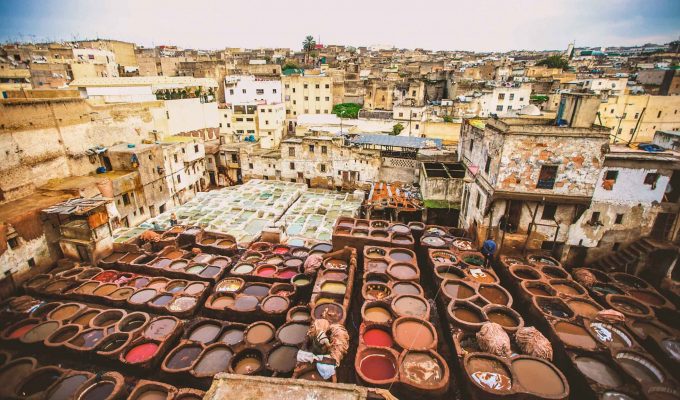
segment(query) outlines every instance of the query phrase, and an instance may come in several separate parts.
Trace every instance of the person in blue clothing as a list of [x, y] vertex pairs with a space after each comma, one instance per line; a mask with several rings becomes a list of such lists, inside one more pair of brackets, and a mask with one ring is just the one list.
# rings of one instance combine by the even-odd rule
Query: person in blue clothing
[[490, 260], [492, 259], [497, 247], [496, 243], [491, 239], [490, 238], [483, 242], [483, 246], [482, 247], [481, 252], [485, 257], [485, 267], [488, 267]]

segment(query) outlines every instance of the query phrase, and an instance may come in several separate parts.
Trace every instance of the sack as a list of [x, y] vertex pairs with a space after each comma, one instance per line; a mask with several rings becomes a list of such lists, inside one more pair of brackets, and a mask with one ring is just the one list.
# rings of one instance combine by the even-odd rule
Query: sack
[[533, 327], [524, 327], [517, 330], [515, 334], [515, 339], [518, 346], [523, 354], [530, 355], [552, 361], [553, 355], [553, 350], [551, 344], [540, 331]]
[[618, 323], [623, 323], [626, 319], [625, 315], [618, 311], [611, 309], [607, 309], [597, 312], [595, 319], [602, 322], [613, 323], [611, 324]]
[[481, 329], [476, 334], [478, 344], [481, 350], [502, 357], [509, 357], [511, 354], [511, 346], [509, 337], [501, 325], [491, 322], [482, 325]]
[[585, 287], [588, 288], [592, 287], [597, 281], [597, 279], [593, 273], [585, 269], [579, 269], [574, 272], [574, 277], [576, 281]]

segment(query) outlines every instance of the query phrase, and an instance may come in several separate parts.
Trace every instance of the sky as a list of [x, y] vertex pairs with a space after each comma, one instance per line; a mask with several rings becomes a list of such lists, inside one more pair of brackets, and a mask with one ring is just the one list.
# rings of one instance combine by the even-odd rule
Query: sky
[[0, 41], [45, 41], [106, 38], [130, 41], [144, 46], [175, 45], [185, 48], [220, 49], [227, 47], [257, 48], [262, 47], [284, 47], [300, 49], [305, 36], [312, 35], [320, 43], [359, 46], [385, 44], [403, 48], [422, 48], [434, 50], [471, 50], [476, 51], [545, 50], [565, 49], [570, 42], [575, 41], [577, 47], [641, 45], [647, 43], [662, 44], [680, 38], [680, 0], [416, 0], [347, 0], [337, 1], [311, 0], [277, 1], [265, 0], [59, 0], [0, 0]]

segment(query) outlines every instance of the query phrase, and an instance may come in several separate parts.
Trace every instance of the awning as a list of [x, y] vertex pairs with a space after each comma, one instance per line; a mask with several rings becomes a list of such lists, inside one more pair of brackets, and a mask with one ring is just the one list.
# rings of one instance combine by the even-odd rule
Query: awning
[[492, 200], [496, 200], [500, 199], [507, 200], [517, 200], [535, 202], [545, 202], [561, 204], [571, 204], [590, 205], [593, 196], [575, 196], [552, 194], [519, 192], [503, 191], [495, 191], [492, 197]]

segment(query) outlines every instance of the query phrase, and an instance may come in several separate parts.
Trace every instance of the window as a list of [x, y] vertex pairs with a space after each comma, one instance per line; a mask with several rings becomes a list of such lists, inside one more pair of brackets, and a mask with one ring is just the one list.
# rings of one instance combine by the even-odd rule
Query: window
[[602, 225], [600, 221], [600, 212], [593, 212], [589, 221], [589, 224], [592, 225]]
[[316, 114], [320, 114], [320, 110], [318, 108], [316, 111]]
[[607, 170], [605, 174], [605, 180], [610, 180], [615, 182], [617, 179], [619, 171], [615, 170]]
[[476, 203], [476, 208], [479, 209], [481, 201], [481, 196], [479, 192], [477, 192]]
[[316, 89], [319, 89], [320, 87], [319, 83], [318, 85], [317, 83], [315, 86]]
[[505, 93], [499, 93], [498, 96], [498, 100], [500, 101], [504, 100], [505, 96]]
[[293, 170], [295, 169], [295, 164], [294, 162], [290, 162], [289, 165], [290, 169]]
[[253, 163], [249, 163], [249, 169], [253, 169], [254, 168]]
[[321, 173], [325, 173], [326, 171], [326, 166], [325, 164], [321, 164], [320, 167], [320, 169]]
[[484, 170], [486, 174], [488, 174], [490, 169], [491, 158], [487, 155], [485, 166]]
[[264, 95], [264, 89], [256, 89], [256, 94], [259, 95]]
[[289, 89], [289, 84], [285, 84], [285, 88], [288, 89]]
[[541, 219], [544, 220], [554, 220], [557, 208], [556, 204], [549, 203], [545, 203], [543, 209]]
[[177, 176], [177, 182], [180, 183], [181, 183], [181, 177], [179, 173]]
[[656, 184], [660, 175], [658, 174], [660, 173], [647, 173], [644, 180], [644, 184], [649, 185], [651, 185], [651, 189], [655, 189], [656, 188]]
[[145, 212], [144, 207], [140, 207], [139, 210], [140, 215], [143, 215]]
[[514, 100], [514, 93], [511, 93], [509, 96], [509, 100], [511, 101]]
[[306, 101], [308, 101], [309, 97], [307, 96], [305, 96], [304, 99]]
[[634, 118], [634, 119], [638, 119], [639, 117], [639, 113], [635, 113]]
[[496, 110], [497, 111], [503, 111], [503, 105], [497, 105]]
[[622, 242], [615, 242], [612, 247], [612, 251], [618, 251], [620, 247], [621, 243]]
[[470, 140], [469, 152], [470, 151], [472, 151], [473, 150], [474, 140]]
[[415, 129], [419, 129], [419, 124], [415, 124]]
[[553, 189], [555, 183], [557, 172], [558, 167], [553, 165], [554, 166], [548, 165], [543, 165], [540, 171], [538, 181], [536, 188], [539, 189]]
[[309, 151], [313, 153], [315, 149], [314, 150], [314, 145], [309, 145]]
[[399, 115], [399, 117], [403, 117], [403, 112], [400, 112]]
[[623, 220], [624, 214], [616, 214], [615, 220], [614, 224], [622, 224]]
[[293, 147], [289, 147], [288, 152], [289, 152], [289, 156], [294, 157], [295, 155], [295, 148]]
[[129, 195], [126, 193], [122, 195], [123, 200], [123, 204], [125, 205], [129, 205], [130, 203]]
[[325, 84], [325, 88], [328, 89], [330, 88], [330, 85], [329, 84]]
[[624, 112], [622, 115], [622, 119], [625, 119], [627, 117], [627, 113]]
[[194, 147], [194, 150], [197, 154], [199, 151], [199, 146], [197, 143]]
[[247, 93], [246, 89], [242, 89], [242, 93], [245, 94]]
[[16, 249], [19, 245], [18, 238], [16, 237], [12, 237], [14, 238], [9, 238], [7, 241], [8, 244], [11, 249]]
[[277, 93], [277, 89], [273, 89], [272, 91], [275, 95]]
[[[230, 95], [234, 95], [234, 90], [232, 89], [229, 90]], [[226, 118], [226, 115], [225, 116]]]
[[519, 99], [520, 102], [523, 102], [524, 100], [523, 96], [522, 98], [521, 96]]
[[327, 146], [321, 146], [321, 153], [323, 154], [327, 154]]
[[660, 118], [662, 113], [662, 111], [659, 111], [657, 115], [657, 118]]
[[330, 97], [326, 96], [325, 99], [325, 101], [330, 101]]
[[248, 122], [252, 122], [255, 120], [252, 118], [246, 118], [246, 121]]
[[28, 266], [31, 268], [35, 267], [36, 265], [34, 258], [31, 258], [27, 260]]
[[320, 97], [318, 95], [315, 99], [316, 101], [320, 101]]
[[304, 86], [304, 89], [306, 89], [308, 88], [308, 84], [304, 84], [303, 88]]
[[236, 118], [236, 121], [239, 122], [243, 122], [243, 118]]

